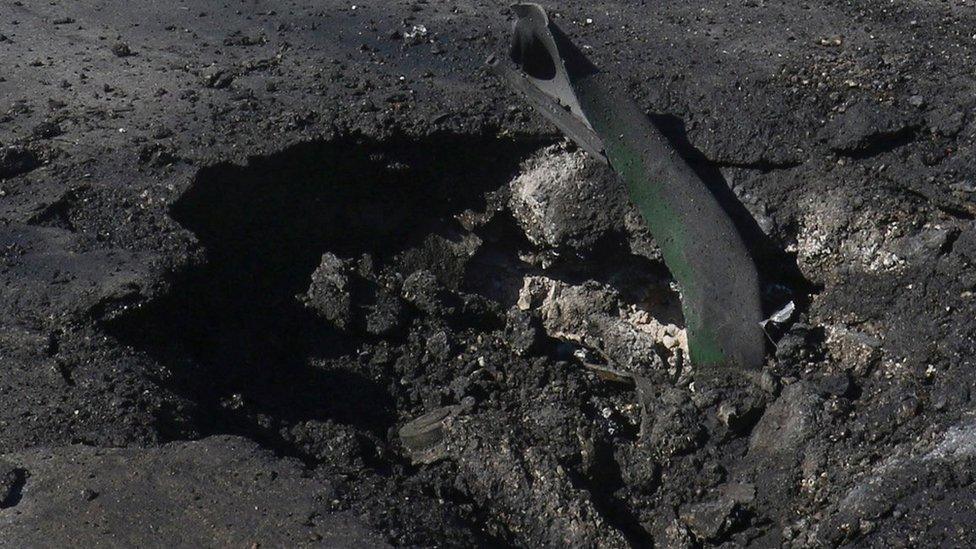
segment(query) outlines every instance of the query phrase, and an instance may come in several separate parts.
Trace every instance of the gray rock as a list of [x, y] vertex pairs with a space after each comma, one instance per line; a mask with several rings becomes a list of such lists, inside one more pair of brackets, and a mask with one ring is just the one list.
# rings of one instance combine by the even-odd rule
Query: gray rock
[[351, 269], [351, 262], [342, 260], [330, 252], [322, 255], [321, 263], [311, 276], [312, 281], [308, 290], [302, 298], [306, 305], [314, 310], [323, 318], [327, 320], [340, 329], [348, 329], [353, 321], [352, 296], [351, 295], [352, 285], [350, 277]]
[[441, 330], [430, 336], [426, 343], [426, 352], [433, 358], [442, 361], [447, 360], [451, 355], [454, 345], [447, 331]]
[[846, 373], [840, 373], [827, 376], [820, 381], [819, 388], [824, 394], [833, 396], [842, 397], [849, 396], [853, 388], [850, 378]]
[[45, 121], [40, 123], [33, 128], [31, 133], [34, 138], [44, 140], [53, 138], [62, 135], [63, 131], [58, 123], [49, 121]]
[[681, 519], [696, 536], [702, 539], [712, 539], [717, 537], [732, 524], [732, 517], [736, 504], [731, 498], [721, 498], [717, 500], [683, 506], [678, 514]]
[[959, 231], [953, 227], [937, 226], [923, 229], [916, 233], [899, 240], [895, 246], [895, 254], [910, 260], [931, 258], [937, 255], [945, 247], [951, 236]]
[[542, 332], [537, 319], [529, 312], [514, 308], [509, 310], [506, 316], [505, 341], [516, 354], [522, 355], [530, 352], [539, 345], [542, 337]]
[[521, 547], [580, 547], [621, 548], [630, 546], [622, 533], [599, 512], [589, 491], [575, 486], [568, 473], [554, 454], [538, 446], [528, 446], [506, 434], [504, 423], [496, 418], [484, 417], [455, 421], [452, 427], [452, 455], [458, 466], [458, 484], [463, 486], [473, 499], [481, 505], [488, 504], [508, 517], [514, 544]]
[[676, 388], [667, 388], [661, 393], [657, 393], [653, 384], [641, 377], [636, 377], [637, 397], [642, 409], [640, 433], [640, 442], [656, 454], [666, 458], [684, 454], [698, 447], [705, 435], [705, 431], [695, 408], [684, 392]]
[[756, 499], [756, 489], [754, 484], [750, 483], [730, 483], [719, 487], [718, 491], [723, 497], [744, 505], [751, 503]]
[[428, 271], [435, 276], [440, 284], [452, 290], [457, 290], [461, 285], [471, 259], [478, 251], [483, 243], [480, 237], [472, 233], [445, 230], [443, 234], [428, 234], [419, 245], [408, 249], [396, 256], [396, 261], [402, 272], [411, 273], [422, 270]]

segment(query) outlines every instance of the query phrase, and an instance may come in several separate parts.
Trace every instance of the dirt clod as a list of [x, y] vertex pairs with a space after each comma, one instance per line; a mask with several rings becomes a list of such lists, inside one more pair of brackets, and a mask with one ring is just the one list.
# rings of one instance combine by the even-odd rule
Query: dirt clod
[[115, 42], [111, 47], [111, 51], [115, 56], [120, 58], [129, 57], [134, 55], [134, 53], [128, 44], [124, 42]]

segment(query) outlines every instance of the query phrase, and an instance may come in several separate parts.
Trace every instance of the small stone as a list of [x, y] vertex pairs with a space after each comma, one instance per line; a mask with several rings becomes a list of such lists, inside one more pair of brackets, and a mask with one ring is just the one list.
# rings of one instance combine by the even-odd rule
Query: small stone
[[896, 254], [906, 259], [925, 260], [937, 255], [945, 249], [949, 240], [959, 232], [953, 227], [934, 226], [923, 229], [916, 233], [901, 239], [896, 243], [895, 250]]
[[795, 456], [798, 449], [815, 434], [818, 422], [818, 412], [822, 407], [822, 399], [806, 382], [799, 382], [787, 386], [776, 400], [768, 408], [752, 432], [750, 439], [750, 452], [757, 456], [766, 456], [777, 460], [786, 456]]
[[839, 397], [849, 397], [853, 386], [849, 377], [845, 372], [827, 376], [820, 381], [819, 386], [821, 392], [827, 395]]
[[200, 73], [205, 87], [216, 89], [223, 89], [230, 86], [234, 79], [234, 75], [220, 67], [216, 66], [209, 66]]
[[914, 107], [919, 108], [923, 107], [925, 104], [925, 99], [920, 95], [913, 95], [908, 98], [908, 103]]
[[733, 512], [736, 505], [732, 499], [720, 498], [718, 500], [683, 506], [678, 514], [680, 518], [697, 537], [704, 539], [713, 539], [717, 537], [731, 525]]
[[152, 133], [151, 137], [155, 139], [163, 139], [171, 137], [173, 135], [173, 131], [167, 127], [158, 127]]
[[449, 336], [446, 331], [441, 330], [430, 336], [426, 343], [426, 348], [427, 352], [431, 357], [441, 361], [447, 360], [450, 356], [453, 346]]
[[322, 317], [339, 329], [344, 330], [349, 328], [353, 319], [350, 272], [351, 268], [348, 261], [344, 261], [331, 253], [327, 253], [322, 256], [319, 267], [313, 272], [311, 284], [307, 292], [301, 298], [307, 307], [313, 309]]
[[89, 488], [82, 489], [80, 494], [82, 498], [86, 501], [92, 501], [100, 495], [95, 491]]
[[961, 255], [964, 259], [972, 264], [976, 265], [976, 222], [970, 224], [962, 230], [953, 247], [953, 252]]
[[515, 308], [511, 308], [506, 315], [505, 341], [514, 352], [518, 355], [523, 355], [528, 353], [534, 349], [541, 341], [541, 330], [536, 319], [531, 313]]
[[134, 55], [134, 54], [129, 45], [123, 42], [117, 42], [111, 46], [111, 52], [116, 56], [121, 58], [124, 57], [128, 57]]
[[477, 400], [475, 396], [469, 395], [462, 398], [460, 405], [460, 410], [466, 412], [470, 412], [474, 410], [477, 404]]
[[901, 401], [898, 410], [898, 415], [903, 419], [909, 419], [914, 417], [920, 412], [920, 404], [917, 398], [910, 396]]
[[414, 272], [407, 277], [402, 285], [401, 292], [402, 297], [425, 313], [430, 314], [437, 314], [441, 312], [443, 304], [440, 298], [441, 287], [435, 275], [426, 269], [421, 269]]

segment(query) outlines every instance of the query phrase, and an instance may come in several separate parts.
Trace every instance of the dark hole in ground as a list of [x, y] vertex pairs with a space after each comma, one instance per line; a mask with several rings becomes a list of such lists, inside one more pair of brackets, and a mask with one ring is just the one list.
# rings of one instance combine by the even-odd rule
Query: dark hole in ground
[[[508, 183], [528, 155], [544, 144], [538, 141], [440, 135], [418, 140], [396, 138], [381, 142], [352, 137], [298, 145], [271, 156], [252, 159], [246, 166], [223, 164], [204, 169], [170, 211], [173, 218], [195, 234], [206, 252], [204, 261], [177, 275], [168, 294], [108, 324], [110, 333], [165, 365], [173, 375], [161, 381], [196, 405], [161, 435], [170, 439], [225, 433], [247, 436], [276, 451], [313, 461], [317, 459], [288, 430], [307, 421], [335, 421], [385, 439], [403, 411], [389, 381], [366, 376], [357, 361], [357, 352], [370, 338], [364, 333], [340, 333], [306, 308], [295, 296], [306, 291], [325, 251], [348, 259], [371, 254], [377, 273], [388, 263], [408, 276], [397, 253], [417, 249], [427, 236], [459, 232], [455, 214], [485, 209], [485, 194]], [[461, 276], [461, 290], [482, 294], [505, 307], [511, 305], [525, 274], [539, 274], [520, 260], [520, 251], [531, 247], [509, 213], [504, 212], [478, 231], [484, 242]], [[619, 242], [606, 242], [591, 256], [544, 273], [572, 284], [593, 279], [618, 287], [622, 294], [670, 279], [662, 265], [632, 253], [619, 234]], [[601, 515], [638, 545], [648, 540], [645, 530], [612, 491], [621, 484], [619, 468], [608, 455], [575, 479], [578, 485], [591, 491]], [[367, 464], [379, 471], [393, 474], [395, 458], [370, 456]], [[491, 509], [473, 509], [472, 518], [493, 516]], [[487, 332], [499, 327], [474, 326]], [[393, 347], [403, 343], [392, 336]]]
[[109, 329], [123, 341], [150, 354], [174, 373], [168, 384], [199, 406], [191, 420], [200, 434], [231, 433], [252, 437], [285, 453], [293, 451], [277, 432], [280, 427], [311, 419], [329, 419], [368, 430], [382, 437], [394, 422], [392, 397], [382, 387], [351, 369], [325, 370], [309, 365], [309, 358], [353, 355], [360, 340], [342, 335], [310, 313], [295, 298], [306, 289], [324, 251], [348, 258], [369, 252], [382, 261], [428, 230], [431, 223], [444, 222], [463, 209], [483, 206], [483, 193], [506, 183], [521, 162], [539, 143], [496, 138], [439, 135], [417, 140], [396, 138], [381, 142], [349, 137], [333, 141], [301, 144], [271, 156], [252, 159], [246, 166], [222, 164], [202, 170], [194, 183], [172, 207], [171, 216], [196, 235], [206, 251], [206, 262], [180, 275], [169, 293], [143, 308], [112, 323]]
[[6, 471], [0, 477], [0, 509], [4, 509], [13, 507], [19, 504], [22, 499], [25, 486], [29, 475], [28, 471], [22, 468], [14, 468]]

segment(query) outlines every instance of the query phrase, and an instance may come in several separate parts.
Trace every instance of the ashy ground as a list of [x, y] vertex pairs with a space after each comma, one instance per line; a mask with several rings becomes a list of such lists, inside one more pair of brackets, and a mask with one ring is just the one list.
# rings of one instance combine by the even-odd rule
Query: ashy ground
[[792, 302], [796, 310], [783, 322], [770, 324], [769, 363], [754, 376], [703, 371], [688, 363], [677, 292], [652, 239], [612, 174], [577, 150], [483, 69], [486, 56], [506, 52], [512, 15], [506, 2], [183, 0], [173, 2], [4, 0], [0, 4], [0, 547], [87, 546], [772, 546], [964, 546], [976, 544], [976, 415], [971, 393], [976, 382], [976, 4], [971, 0], [557, 2], [546, 6], [556, 22], [602, 69], [620, 76], [649, 116], [712, 187], [725, 192], [761, 272], [767, 315]]

